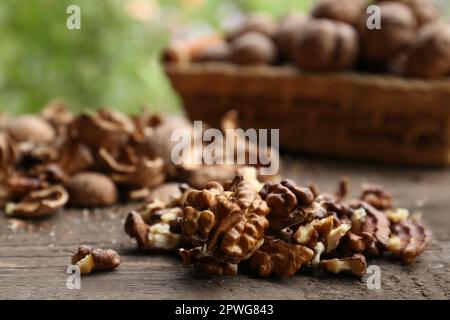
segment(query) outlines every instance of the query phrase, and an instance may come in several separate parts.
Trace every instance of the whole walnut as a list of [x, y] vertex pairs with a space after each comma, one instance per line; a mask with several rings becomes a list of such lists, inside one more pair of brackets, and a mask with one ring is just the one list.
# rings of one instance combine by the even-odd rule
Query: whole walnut
[[308, 20], [304, 14], [295, 12], [290, 12], [280, 19], [274, 39], [282, 58], [286, 59], [290, 59], [291, 55], [293, 51], [293, 45], [295, 37], [301, 31]]
[[[410, 7], [416, 17], [417, 20], [420, 26], [431, 22], [437, 21], [440, 17], [440, 9], [437, 3], [437, 1], [433, 0], [389, 0], [392, 1], [399, 2], [404, 4]], [[387, 0], [378, 0], [378, 2], [383, 2]]]
[[433, 78], [450, 75], [450, 25], [443, 23], [434, 23], [425, 26], [420, 29], [417, 40], [411, 50], [407, 64], [407, 74], [414, 77]]
[[417, 20], [409, 7], [401, 3], [393, 2], [383, 2], [379, 4], [380, 12], [380, 28], [370, 29], [367, 26], [368, 15], [364, 17], [359, 26], [362, 48], [362, 54], [365, 61], [368, 65], [384, 66], [397, 56], [406, 50], [414, 43], [418, 24]]
[[275, 45], [270, 38], [260, 33], [254, 32], [248, 32], [234, 39], [231, 43], [231, 59], [234, 63], [244, 65], [270, 64], [274, 62], [277, 56], [277, 50]]
[[71, 177], [66, 186], [66, 188], [69, 193], [69, 204], [77, 206], [86, 206], [86, 207], [110, 205], [117, 202], [118, 194], [117, 189], [113, 181], [108, 176], [94, 172], [82, 172]]
[[311, 13], [314, 18], [321, 18], [335, 20], [347, 23], [357, 27], [361, 20], [364, 15], [365, 9], [367, 6], [367, 0], [323, 0], [316, 4]]
[[355, 63], [358, 56], [359, 46], [357, 32], [353, 27], [345, 23], [324, 19], [319, 19], [315, 20], [311, 20], [297, 36], [294, 41], [292, 56], [293, 62], [299, 67], [306, 70], [313, 70], [317, 71], [324, 70], [341, 70], [351, 68]]
[[277, 29], [277, 24], [272, 16], [264, 13], [253, 13], [246, 17], [242, 24], [230, 32], [229, 32], [227, 36], [227, 40], [232, 41], [236, 38], [246, 33], [252, 32], [256, 32], [264, 35], [268, 37], [273, 37]]

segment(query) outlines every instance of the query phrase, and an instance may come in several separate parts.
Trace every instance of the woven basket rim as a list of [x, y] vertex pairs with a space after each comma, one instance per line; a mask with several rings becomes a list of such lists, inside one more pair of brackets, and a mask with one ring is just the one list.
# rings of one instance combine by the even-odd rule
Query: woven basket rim
[[415, 90], [439, 89], [450, 92], [450, 78], [430, 79], [408, 78], [394, 75], [386, 74], [363, 73], [354, 71], [348, 71], [306, 72], [298, 69], [291, 65], [275, 66], [260, 65], [254, 66], [242, 66], [230, 63], [216, 62], [204, 62], [200, 63], [166, 63], [164, 67], [167, 74], [171, 75], [180, 74], [192, 75], [196, 76], [220, 74], [235, 78], [245, 78], [252, 77], [266, 79], [298, 79], [304, 77], [312, 77], [332, 79], [336, 79], [336, 81], [345, 81], [354, 82], [363, 85], [374, 85], [381, 87]]

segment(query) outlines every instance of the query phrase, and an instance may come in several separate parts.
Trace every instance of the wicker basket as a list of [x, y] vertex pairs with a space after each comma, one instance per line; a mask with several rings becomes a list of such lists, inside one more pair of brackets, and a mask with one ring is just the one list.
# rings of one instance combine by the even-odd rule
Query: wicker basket
[[247, 67], [218, 63], [170, 63], [164, 67], [174, 87], [180, 94], [190, 118], [204, 121], [214, 126], [218, 125], [221, 118], [228, 110], [233, 109], [239, 111], [241, 127], [246, 128], [280, 128], [280, 146], [287, 150], [374, 160], [383, 162], [422, 165], [445, 165], [450, 163], [450, 80], [413, 80], [390, 76], [349, 73], [303, 73], [291, 67], [271, 67], [267, 66]]

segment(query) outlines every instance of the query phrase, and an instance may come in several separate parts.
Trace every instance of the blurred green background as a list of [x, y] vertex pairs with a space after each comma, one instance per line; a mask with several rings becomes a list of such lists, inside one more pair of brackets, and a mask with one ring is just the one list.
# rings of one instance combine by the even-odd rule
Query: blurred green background
[[[278, 16], [289, 10], [305, 10], [311, 6], [312, 0], [237, 0], [233, 1], [217, 0], [79, 0], [0, 0], [0, 110], [7, 113], [36, 112], [48, 101], [57, 98], [66, 102], [74, 111], [108, 106], [129, 112], [134, 112], [144, 105], [163, 112], [176, 112], [181, 110], [179, 102], [163, 73], [158, 58], [160, 50], [167, 43], [169, 33], [187, 24], [191, 24], [199, 29], [219, 26], [224, 17], [247, 11], [265, 11]], [[81, 8], [81, 30], [70, 30], [66, 28], [67, 7], [74, 4]]]

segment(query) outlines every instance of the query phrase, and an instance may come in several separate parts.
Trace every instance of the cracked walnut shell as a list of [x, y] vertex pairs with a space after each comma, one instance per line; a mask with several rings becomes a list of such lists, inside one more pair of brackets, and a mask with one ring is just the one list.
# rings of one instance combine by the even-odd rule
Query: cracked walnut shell
[[130, 118], [120, 112], [103, 109], [97, 113], [81, 113], [71, 124], [71, 135], [81, 142], [93, 148], [97, 149], [103, 147], [112, 150], [122, 145], [124, 145], [129, 141], [130, 135], [134, 132], [135, 128], [134, 124]]
[[36, 190], [32, 191], [19, 202], [17, 203], [7, 203], [5, 210], [6, 214], [10, 216], [29, 218], [37, 218], [51, 215], [63, 207], [67, 203], [69, 198], [66, 190], [61, 185], [56, 185], [40, 190]]

